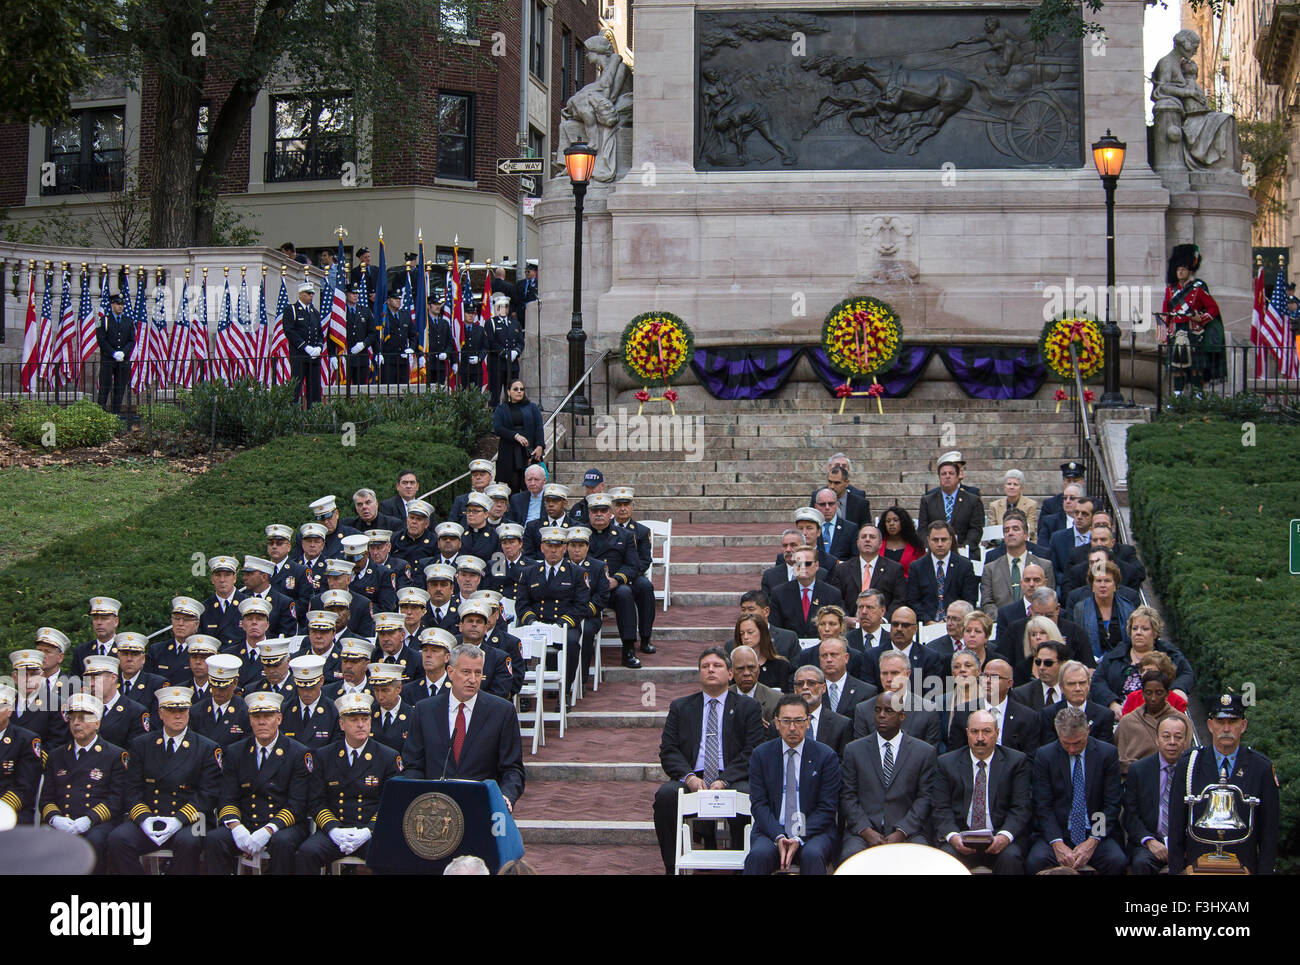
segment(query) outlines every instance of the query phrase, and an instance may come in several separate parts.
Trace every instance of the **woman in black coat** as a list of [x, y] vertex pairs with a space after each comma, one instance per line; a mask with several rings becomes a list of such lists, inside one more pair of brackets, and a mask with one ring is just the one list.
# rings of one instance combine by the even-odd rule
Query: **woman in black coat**
[[493, 430], [500, 439], [496, 465], [496, 479], [509, 485], [513, 494], [524, 491], [523, 473], [529, 464], [541, 461], [544, 447], [543, 421], [538, 406], [527, 399], [522, 379], [513, 379], [509, 385], [506, 398], [494, 411]]

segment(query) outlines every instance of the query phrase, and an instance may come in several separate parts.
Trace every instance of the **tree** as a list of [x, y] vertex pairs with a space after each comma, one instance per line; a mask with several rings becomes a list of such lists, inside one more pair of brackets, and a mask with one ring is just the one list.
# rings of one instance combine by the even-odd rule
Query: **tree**
[[[1104, 8], [1104, 0], [1047, 0], [1040, 0], [1039, 5], [1030, 12], [1028, 19], [1029, 31], [1033, 40], [1043, 40], [1050, 36], [1063, 33], [1070, 36], [1105, 36], [1105, 29], [1099, 22], [1084, 20], [1083, 9], [1095, 14]], [[1207, 5], [1215, 16], [1221, 16], [1225, 2], [1231, 4], [1236, 0], [1188, 0], [1189, 5], [1194, 9]], [[1147, 5], [1167, 6], [1166, 0], [1145, 0]]]
[[99, 78], [103, 64], [97, 57], [96, 39], [119, 32], [123, 22], [119, 0], [27, 0], [5, 6], [0, 33], [0, 123], [51, 124], [68, 116], [70, 98]]

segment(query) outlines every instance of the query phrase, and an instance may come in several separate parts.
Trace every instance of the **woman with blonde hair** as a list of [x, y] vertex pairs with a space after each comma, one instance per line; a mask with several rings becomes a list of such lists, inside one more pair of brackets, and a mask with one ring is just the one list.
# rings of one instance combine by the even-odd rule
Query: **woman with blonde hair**
[[1069, 649], [1056, 623], [1047, 616], [1036, 616], [1029, 619], [1026, 623], [1019, 652], [1013, 654], [1015, 660], [1014, 675], [1017, 680], [1022, 678], [1027, 681], [1038, 676], [1033, 671], [1033, 660], [1039, 644], [1047, 640], [1052, 640], [1062, 645], [1068, 654]]
[[1133, 693], [1142, 691], [1141, 658], [1152, 652], [1163, 652], [1173, 664], [1174, 671], [1169, 683], [1169, 693], [1185, 700], [1194, 685], [1194, 673], [1190, 663], [1180, 651], [1159, 637], [1164, 625], [1158, 613], [1150, 606], [1139, 606], [1130, 612], [1126, 629], [1130, 646], [1115, 648], [1099, 663], [1093, 681], [1093, 699], [1109, 706], [1118, 719], [1121, 715], [1124, 701]]

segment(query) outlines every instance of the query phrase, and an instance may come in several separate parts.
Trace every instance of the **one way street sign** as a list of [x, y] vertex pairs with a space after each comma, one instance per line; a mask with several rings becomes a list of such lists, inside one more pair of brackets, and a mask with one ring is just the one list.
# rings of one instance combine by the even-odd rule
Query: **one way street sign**
[[544, 171], [544, 158], [499, 158], [496, 162], [496, 173], [503, 175], [541, 175]]

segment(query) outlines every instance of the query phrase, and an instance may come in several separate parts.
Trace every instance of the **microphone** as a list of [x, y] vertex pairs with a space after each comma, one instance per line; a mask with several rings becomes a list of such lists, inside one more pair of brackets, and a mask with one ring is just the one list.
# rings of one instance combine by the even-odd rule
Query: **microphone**
[[446, 780], [445, 775], [452, 751], [452, 747], [450, 745], [445, 756], [441, 774], [438, 780]]

